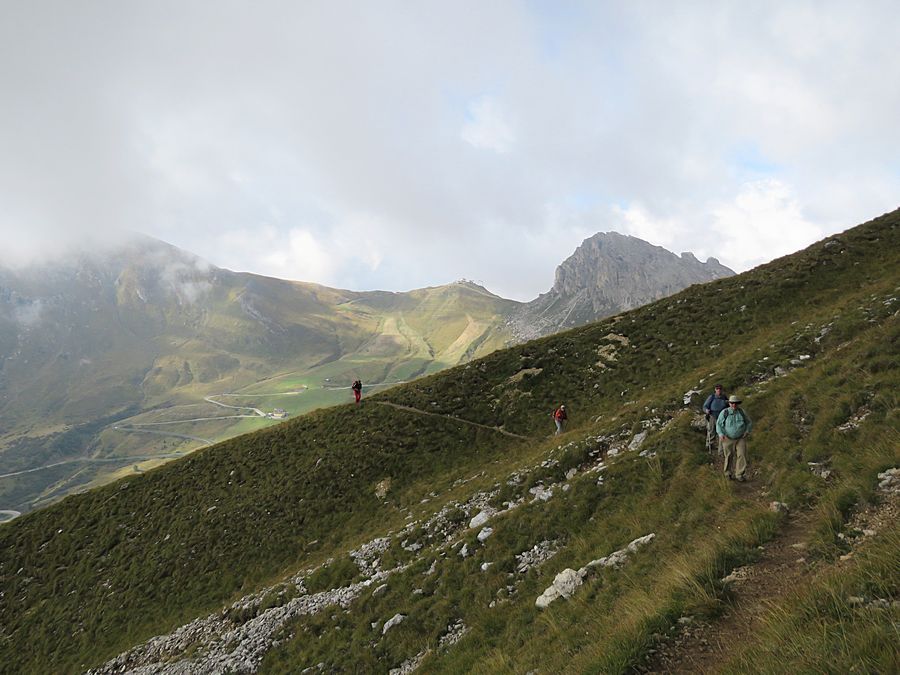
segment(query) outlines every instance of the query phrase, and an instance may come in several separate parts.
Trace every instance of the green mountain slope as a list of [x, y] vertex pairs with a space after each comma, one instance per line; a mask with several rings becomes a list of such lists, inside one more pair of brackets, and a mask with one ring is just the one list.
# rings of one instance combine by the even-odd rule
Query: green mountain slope
[[[722, 578], [759, 557], [758, 549], [793, 528], [803, 534], [804, 568], [791, 592], [776, 596], [760, 630], [716, 662], [722, 672], [825, 671], [889, 672], [897, 668], [895, 599], [900, 591], [900, 529], [893, 518], [873, 537], [858, 536], [847, 524], [853, 513], [896, 499], [878, 487], [878, 473], [900, 465], [900, 422], [897, 403], [900, 327], [900, 210], [739, 276], [707, 284], [613, 318], [509, 349], [367, 397], [362, 406], [338, 406], [226, 441], [154, 470], [81, 494], [0, 526], [0, 659], [11, 672], [78, 672], [123, 654], [103, 672], [161, 664], [194, 672], [239, 671], [298, 672], [310, 667], [330, 672], [385, 672], [402, 664], [427, 672], [634, 672], [685, 614], [714, 623], [732, 606], [733, 590]], [[726, 481], [703, 447], [703, 433], [694, 428], [699, 399], [716, 379], [741, 395], [754, 424], [750, 445], [751, 480], [744, 485]], [[579, 578], [570, 596], [539, 610], [534, 602], [566, 568]], [[551, 410], [565, 401], [572, 426], [562, 437], [552, 437]], [[769, 510], [774, 500], [788, 504], [791, 517]], [[809, 461], [829, 467], [827, 479], [810, 471]], [[173, 638], [138, 645], [185, 625]], [[405, 335], [399, 322], [379, 335]]]
[[502, 299], [466, 281], [407, 293], [355, 292], [220, 270], [161, 242], [140, 240], [126, 248], [90, 255], [64, 265], [22, 270], [0, 270], [0, 508], [26, 511], [113, 476], [139, 473], [171, 457], [185, 454], [202, 444], [278, 423], [257, 413], [280, 408], [293, 415], [348, 400], [350, 381], [360, 376], [368, 388], [405, 380], [459, 363], [506, 345], [509, 338], [501, 320], [517, 303]]

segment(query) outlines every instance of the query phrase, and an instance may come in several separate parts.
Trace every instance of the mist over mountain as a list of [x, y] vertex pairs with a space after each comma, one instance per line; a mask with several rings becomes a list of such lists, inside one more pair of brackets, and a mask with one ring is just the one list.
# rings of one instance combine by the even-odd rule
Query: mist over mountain
[[269, 413], [294, 415], [345, 401], [350, 381], [361, 377], [368, 391], [462, 363], [522, 340], [594, 320], [675, 292], [688, 285], [731, 273], [713, 260], [703, 265], [687, 253], [680, 257], [635, 238], [609, 233], [592, 236], [558, 269], [553, 289], [528, 304], [504, 299], [473, 282], [463, 281], [401, 293], [381, 291], [357, 292], [221, 269], [171, 245], [144, 236], [28, 266], [0, 269], [0, 508], [23, 512], [122, 473], [139, 472], [207, 444], [275, 423]]
[[[333, 312], [378, 318], [379, 331], [346, 355], [301, 373], [286, 370], [242, 389], [254, 406], [313, 396], [317, 390], [300, 386], [347, 376], [350, 367], [385, 368], [392, 378], [433, 366], [438, 372], [363, 397], [228, 439], [149, 471], [120, 473], [120, 479], [0, 524], [0, 664], [10, 673], [200, 673], [371, 672], [376, 673], [897, 672], [895, 603], [900, 582], [900, 461], [897, 448], [900, 320], [900, 210], [733, 278], [717, 280], [597, 322], [470, 359], [465, 355], [479, 339], [475, 315], [462, 332], [425, 332], [428, 326], [448, 327], [460, 303], [497, 307], [497, 297], [467, 282], [402, 294], [373, 294], [346, 301]], [[716, 381], [742, 400], [747, 466], [730, 467], [709, 447], [701, 401]], [[229, 308], [262, 326], [236, 360], [251, 364], [296, 324], [264, 304], [266, 279], [242, 277]], [[180, 409], [193, 419], [201, 415], [194, 380], [174, 387], [182, 402], [131, 417], [130, 429], [165, 428]], [[566, 428], [555, 435], [550, 413], [563, 400], [570, 414]], [[422, 348], [418, 366], [393, 350]], [[206, 320], [215, 323], [227, 311], [210, 301]], [[254, 297], [252, 313], [240, 304], [241, 293]], [[138, 287], [143, 297], [159, 286], [144, 280]], [[442, 369], [438, 357], [459, 365]]]
[[557, 268], [553, 287], [546, 293], [527, 303], [512, 315], [510, 326], [517, 339], [526, 340], [577, 326], [649, 303], [677, 292], [695, 283], [702, 283], [734, 275], [733, 271], [711, 257], [703, 264], [690, 252], [678, 256], [665, 249], [635, 237], [609, 232], [598, 233], [584, 241], [573, 254]]

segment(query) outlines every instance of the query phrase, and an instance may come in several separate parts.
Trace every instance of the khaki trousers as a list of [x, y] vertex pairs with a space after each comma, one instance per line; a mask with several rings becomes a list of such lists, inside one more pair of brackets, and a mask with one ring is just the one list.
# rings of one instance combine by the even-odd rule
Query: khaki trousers
[[736, 478], [743, 478], [746, 470], [747, 464], [746, 450], [747, 446], [745, 438], [733, 439], [726, 437], [721, 442], [724, 455], [724, 471], [726, 475]]
[[720, 455], [722, 451], [722, 443], [716, 429], [716, 416], [710, 414], [710, 417], [707, 421], [707, 449], [713, 454], [717, 448]]

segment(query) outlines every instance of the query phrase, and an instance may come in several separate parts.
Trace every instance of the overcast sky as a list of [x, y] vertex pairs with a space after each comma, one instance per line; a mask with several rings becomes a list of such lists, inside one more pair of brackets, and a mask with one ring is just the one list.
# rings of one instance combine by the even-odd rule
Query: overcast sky
[[900, 5], [895, 0], [738, 2], [502, 2], [184, 1], [0, 0], [0, 264], [56, 255], [71, 242], [133, 229], [185, 248], [217, 266], [353, 289], [406, 290], [467, 277], [506, 297], [527, 300], [550, 288], [555, 267], [594, 232], [614, 230], [744, 270], [900, 206]]

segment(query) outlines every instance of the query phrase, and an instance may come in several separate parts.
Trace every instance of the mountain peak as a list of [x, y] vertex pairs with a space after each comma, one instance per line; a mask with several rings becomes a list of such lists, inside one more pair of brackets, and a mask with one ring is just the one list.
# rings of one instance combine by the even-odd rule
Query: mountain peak
[[702, 264], [693, 253], [684, 252], [680, 256], [636, 237], [615, 232], [599, 232], [583, 241], [576, 251], [557, 268], [553, 287], [523, 308], [511, 321], [512, 329], [520, 339], [529, 339], [628, 310], [672, 294], [692, 285], [734, 275], [733, 271], [712, 258]]

